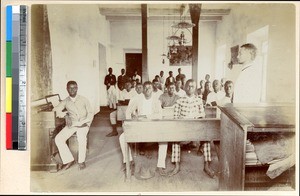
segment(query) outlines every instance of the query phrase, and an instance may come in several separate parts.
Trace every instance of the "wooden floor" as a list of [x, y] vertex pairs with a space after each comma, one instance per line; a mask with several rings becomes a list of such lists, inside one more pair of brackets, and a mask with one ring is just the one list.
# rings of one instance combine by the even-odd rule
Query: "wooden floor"
[[[119, 144], [118, 136], [109, 138], [104, 136], [112, 130], [109, 120], [110, 110], [101, 108], [101, 112], [96, 114], [89, 133], [89, 149], [86, 161], [86, 169], [79, 171], [77, 164], [65, 171], [60, 171], [56, 173], [51, 173], [47, 171], [37, 171], [31, 172], [31, 192], [118, 192], [187, 192], [191, 193], [195, 192], [212, 191], [218, 191], [218, 178], [212, 179], [203, 172], [203, 167], [204, 157], [197, 155], [197, 148], [191, 151], [190, 153], [186, 150], [182, 150], [181, 159], [181, 171], [176, 175], [171, 177], [161, 176], [156, 172], [157, 156], [157, 144], [150, 144], [147, 146], [146, 155], [142, 156], [137, 154], [133, 148], [133, 153], [136, 164], [136, 173], [141, 167], [146, 168], [155, 173], [153, 178], [146, 180], [140, 180], [132, 176], [131, 181], [125, 181], [125, 173], [123, 170], [124, 166], [122, 162], [122, 156]], [[215, 171], [218, 171], [218, 159], [212, 145], [212, 166]], [[170, 159], [171, 153], [170, 143], [166, 162], [168, 171], [175, 168]], [[122, 128], [120, 125], [118, 128], [119, 136], [122, 132]]]
[[[111, 131], [109, 119], [110, 110], [101, 108], [101, 112], [95, 116], [92, 126], [89, 133], [89, 150], [86, 161], [86, 169], [81, 171], [78, 170], [77, 164], [65, 171], [61, 171], [56, 173], [52, 173], [44, 171], [31, 172], [31, 191], [34, 192], [112, 192], [162, 192], [211, 191], [218, 191], [218, 178], [214, 179], [209, 178], [203, 171], [203, 156], [197, 155], [197, 149], [192, 150], [189, 154], [186, 150], [182, 150], [181, 161], [181, 171], [176, 175], [171, 177], [161, 176], [156, 172], [157, 156], [157, 144], [147, 144], [146, 149], [146, 154], [143, 156], [137, 154], [133, 148], [133, 154], [136, 164], [136, 173], [141, 167], [146, 168], [155, 173], [153, 178], [146, 180], [139, 180], [132, 176], [131, 181], [125, 181], [125, 174], [123, 170], [122, 156], [119, 144], [118, 136], [109, 138], [104, 136]], [[168, 171], [175, 168], [170, 159], [171, 153], [170, 143], [166, 162]], [[218, 160], [213, 150], [212, 156], [213, 162], [212, 166], [216, 171], [218, 168]], [[118, 126], [119, 136], [122, 132], [122, 127]]]

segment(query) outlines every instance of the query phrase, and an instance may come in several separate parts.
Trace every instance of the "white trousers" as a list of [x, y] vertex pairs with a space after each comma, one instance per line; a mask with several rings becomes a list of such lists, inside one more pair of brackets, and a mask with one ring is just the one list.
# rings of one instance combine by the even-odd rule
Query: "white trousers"
[[59, 132], [55, 138], [55, 142], [58, 148], [63, 164], [69, 163], [70, 162], [74, 160], [74, 158], [66, 142], [75, 132], [77, 136], [78, 146], [78, 163], [81, 163], [85, 161], [86, 155], [87, 139], [87, 135], [89, 130], [88, 126], [80, 128], [76, 127], [72, 127], [70, 128], [66, 126]]
[[[166, 142], [162, 142], [158, 143], [159, 147], [158, 152], [158, 158], [157, 167], [165, 168], [166, 166], [166, 161], [167, 151], [168, 143]], [[125, 142], [124, 133], [122, 133], [119, 138], [120, 145], [123, 157], [123, 163], [126, 163], [125, 151], [125, 147], [126, 143]], [[129, 160], [132, 161], [132, 156], [130, 146], [129, 149]]]
[[117, 123], [117, 111], [114, 111], [110, 113], [110, 119], [111, 125], [116, 125]]

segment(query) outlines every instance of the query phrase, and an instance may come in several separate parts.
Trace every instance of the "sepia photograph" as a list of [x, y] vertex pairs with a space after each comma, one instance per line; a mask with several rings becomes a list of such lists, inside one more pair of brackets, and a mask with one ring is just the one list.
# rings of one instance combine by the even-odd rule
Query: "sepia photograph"
[[29, 6], [30, 40], [29, 48], [30, 52], [28, 92], [29, 129], [30, 193], [68, 193], [149, 194], [163, 193], [184, 194], [228, 194], [235, 191], [245, 194], [279, 194], [292, 195], [297, 191], [298, 169], [297, 110], [298, 55], [299, 49], [297, 30], [299, 9], [296, 2], [280, 2], [172, 1], [101, 1], [60, 3], [48, 1], [43, 3], [33, 3]]

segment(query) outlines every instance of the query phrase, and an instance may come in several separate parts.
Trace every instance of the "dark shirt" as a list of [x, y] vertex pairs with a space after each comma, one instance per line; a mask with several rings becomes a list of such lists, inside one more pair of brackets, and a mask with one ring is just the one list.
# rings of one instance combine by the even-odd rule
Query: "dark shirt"
[[185, 77], [187, 77], [183, 74], [178, 74], [176, 77], [176, 81], [181, 80], [182, 81], [182, 85], [184, 85]]
[[166, 88], [169, 84], [170, 83], [172, 82], [175, 83], [175, 78], [172, 76], [173, 77], [169, 76], [166, 80], [165, 84]]
[[205, 105], [206, 103], [208, 94], [212, 91], [208, 91], [204, 90], [202, 98], [203, 101]]
[[129, 78], [125, 75], [120, 75], [118, 76], [117, 85], [120, 90], [123, 90], [124, 89], [124, 85], [125, 83], [128, 79]]
[[[109, 74], [105, 76], [104, 84], [106, 85], [107, 89], [108, 90], [110, 86], [115, 85], [116, 83], [116, 79], [115, 75], [111, 74], [113, 75], [109, 75]], [[108, 85], [109, 83], [110, 85], [109, 87]]]

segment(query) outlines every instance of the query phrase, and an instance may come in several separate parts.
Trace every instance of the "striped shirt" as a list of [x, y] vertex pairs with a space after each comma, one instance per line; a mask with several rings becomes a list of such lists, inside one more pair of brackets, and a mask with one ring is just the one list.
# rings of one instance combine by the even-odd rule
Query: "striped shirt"
[[196, 96], [197, 95], [193, 95], [192, 97], [185, 96], [177, 100], [174, 109], [174, 118], [176, 119], [180, 118], [191, 119], [195, 119], [203, 117], [205, 117], [205, 113], [202, 99], [201, 98]]

